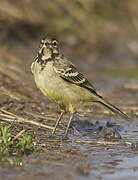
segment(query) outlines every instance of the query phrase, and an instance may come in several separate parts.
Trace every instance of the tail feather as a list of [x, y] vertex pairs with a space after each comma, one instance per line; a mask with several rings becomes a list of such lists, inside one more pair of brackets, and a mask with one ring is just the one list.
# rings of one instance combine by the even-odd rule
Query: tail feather
[[113, 112], [117, 114], [126, 119], [129, 119], [129, 116], [125, 113], [123, 112], [118, 108], [104, 99], [100, 96], [97, 101], [97, 102], [101, 104], [112, 111]]

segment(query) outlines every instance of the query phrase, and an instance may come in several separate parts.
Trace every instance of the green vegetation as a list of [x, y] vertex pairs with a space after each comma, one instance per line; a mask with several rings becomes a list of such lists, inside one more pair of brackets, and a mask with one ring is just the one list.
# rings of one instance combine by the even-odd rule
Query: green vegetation
[[[11, 126], [7, 125], [1, 125], [0, 128], [0, 163], [5, 162], [5, 161], [12, 165], [13, 164], [16, 162], [17, 163], [19, 163], [20, 162], [22, 158], [20, 157], [23, 155], [28, 155], [33, 152], [35, 151], [34, 147], [32, 143], [32, 137], [29, 135], [27, 133], [24, 129], [22, 130], [14, 136], [13, 137], [13, 133], [11, 129]], [[12, 157], [17, 157], [16, 160]]]

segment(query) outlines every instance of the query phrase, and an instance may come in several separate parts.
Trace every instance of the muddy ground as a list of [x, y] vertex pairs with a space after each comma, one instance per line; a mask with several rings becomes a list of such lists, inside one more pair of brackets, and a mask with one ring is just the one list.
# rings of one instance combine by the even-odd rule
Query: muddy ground
[[[45, 180], [43, 179], [57, 180], [65, 179], [66, 180], [93, 180], [97, 179], [108, 180], [120, 179], [118, 180], [129, 179], [134, 180], [138, 179], [138, 150], [137, 146], [138, 138], [138, 81], [136, 76], [130, 77], [136, 71], [137, 61], [130, 60], [126, 60], [126, 56], [117, 57], [118, 61], [107, 61], [106, 59], [111, 57], [107, 55], [102, 60], [93, 61], [78, 57], [71, 60], [87, 75], [88, 79], [94, 82], [94, 84], [101, 94], [111, 102], [119, 107], [132, 118], [128, 121], [123, 119], [113, 114], [99, 105], [89, 103], [81, 104], [70, 129], [68, 139], [64, 140], [62, 138], [66, 125], [67, 125], [68, 115], [66, 115], [57, 132], [55, 137], [49, 137], [51, 131], [49, 128], [54, 126], [57, 118], [59, 114], [59, 110], [56, 105], [47, 100], [36, 87], [30, 69], [30, 65], [36, 54], [36, 47], [30, 48], [15, 46], [11, 48], [1, 47], [0, 68], [0, 124], [11, 124], [16, 134], [22, 128], [26, 129], [33, 137], [33, 145], [41, 149], [36, 152], [27, 156], [19, 157], [22, 159], [21, 163], [12, 166], [5, 164], [0, 166], [0, 180]], [[29, 121], [37, 123], [38, 124], [30, 124]]]

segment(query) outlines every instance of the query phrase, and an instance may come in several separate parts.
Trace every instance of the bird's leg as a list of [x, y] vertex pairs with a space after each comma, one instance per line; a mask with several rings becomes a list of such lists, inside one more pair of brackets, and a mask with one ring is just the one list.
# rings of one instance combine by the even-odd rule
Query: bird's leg
[[52, 136], [54, 134], [56, 130], [58, 125], [62, 118], [64, 113], [64, 111], [62, 111], [59, 117], [56, 122], [55, 126], [52, 132]]
[[72, 113], [69, 120], [65, 133], [64, 137], [66, 138], [67, 137], [69, 128], [74, 115], [74, 113]]

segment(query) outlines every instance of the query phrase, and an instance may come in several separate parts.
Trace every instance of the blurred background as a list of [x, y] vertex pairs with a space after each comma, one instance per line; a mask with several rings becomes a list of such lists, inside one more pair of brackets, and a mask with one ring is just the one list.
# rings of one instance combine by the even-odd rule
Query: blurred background
[[[51, 179], [75, 179], [138, 179], [137, 156], [137, 145], [133, 150], [126, 144], [122, 141], [124, 145], [120, 145], [109, 146], [97, 144], [77, 144], [73, 139], [75, 134], [70, 133], [71, 137], [71, 142], [67, 142], [53, 141], [47, 141], [49, 136], [50, 130], [39, 128], [39, 123], [45, 124], [54, 127], [59, 112], [53, 103], [49, 102], [40, 92], [36, 87], [33, 76], [30, 69], [31, 64], [36, 56], [41, 39], [47, 35], [52, 36], [59, 40], [61, 45], [61, 50], [65, 56], [75, 64], [88, 78], [103, 96], [112, 103], [116, 105], [136, 121], [126, 121], [112, 114], [104, 108], [98, 105], [94, 105], [87, 103], [79, 107], [78, 112], [83, 115], [74, 119], [87, 120], [85, 126], [89, 127], [88, 120], [92, 127], [102, 127], [101, 124], [93, 122], [99, 122], [111, 120], [111, 127], [118, 127], [124, 130], [121, 135], [122, 138], [126, 138], [133, 142], [138, 142], [138, 120], [138, 37], [138, 0], [0, 0], [0, 127], [3, 123], [12, 125], [13, 136], [12, 141], [7, 140], [4, 151], [8, 152], [6, 148], [18, 138], [18, 134], [22, 129], [30, 133], [34, 143], [33, 146], [42, 146], [44, 153], [40, 153], [30, 157], [26, 156], [28, 164], [18, 160], [19, 167], [12, 167], [12, 161], [8, 158], [11, 169], [6, 164], [7, 169], [0, 167], [0, 179], [6, 180], [43, 179], [48, 176]], [[97, 139], [97, 133], [85, 135], [76, 132], [75, 138], [85, 140]], [[65, 129], [68, 119], [67, 114], [58, 128]], [[26, 123], [34, 122], [38, 122], [38, 127]], [[11, 155], [17, 156], [16, 151]], [[133, 178], [135, 174], [136, 172], [137, 177]], [[0, 158], [4, 156], [0, 153]], [[106, 178], [101, 178], [103, 174]]]
[[101, 66], [109, 68], [110, 64], [110, 71], [113, 70], [112, 73], [116, 74], [117, 68], [120, 74], [135, 78], [138, 74], [135, 70], [137, 62], [138, 54], [138, 0], [122, 0], [118, 1], [114, 0], [69, 0], [71, 1], [63, 0], [19, 0], [1, 0], [0, 11], [0, 55], [2, 59], [5, 52], [8, 59], [8, 55], [19, 56], [18, 61], [25, 61], [30, 63], [33, 59], [36, 53], [40, 41], [44, 36], [49, 35], [56, 37], [60, 42], [65, 55], [73, 59], [73, 61], [80, 60], [86, 67], [86, 61], [90, 64], [94, 65], [96, 60], [101, 68]]
[[[120, 0], [119, 2], [115, 0], [69, 0], [71, 1], [63, 0], [19, 0], [1, 0], [0, 11], [0, 51], [8, 51], [7, 55], [13, 52], [14, 56], [23, 54], [23, 50], [25, 51], [26, 61], [31, 62], [36, 52], [40, 41], [44, 36], [49, 35], [53, 36], [60, 40], [63, 50], [65, 54], [75, 59], [80, 59], [84, 61], [89, 61], [89, 63], [93, 63], [98, 60], [100, 64], [106, 66], [105, 63], [111, 64], [115, 63], [119, 64], [119, 69], [122, 64], [123, 70], [125, 65], [126, 70], [129, 68], [128, 76], [135, 76], [134, 72], [129, 72], [136, 66], [138, 54], [138, 23], [137, 19], [138, 13], [138, 0]], [[115, 72], [116, 67], [112, 66]], [[126, 72], [119, 72], [123, 74]]]
[[[94, 85], [100, 90], [105, 90], [109, 87], [109, 92], [111, 92], [110, 86], [116, 85], [116, 83], [129, 80], [130, 85], [124, 85], [130, 88], [131, 86], [136, 87], [136, 81], [138, 78], [138, 0], [122, 0], [118, 1], [114, 0], [69, 0], [71, 1], [63, 0], [1, 0], [0, 3], [0, 79], [1, 93], [9, 96], [17, 98], [18, 90], [23, 91], [24, 87], [26, 88], [24, 91], [24, 95], [28, 92], [27, 87], [32, 87], [28, 96], [32, 96], [34, 97], [37, 95], [32, 95], [35, 87], [33, 78], [30, 71], [30, 65], [36, 55], [40, 41], [44, 37], [48, 35], [55, 37], [60, 41], [63, 54], [76, 64], [79, 69], [84, 72], [89, 79], [94, 82]], [[16, 95], [12, 93], [17, 90]], [[36, 90], [36, 91], [38, 95], [38, 90]]]

